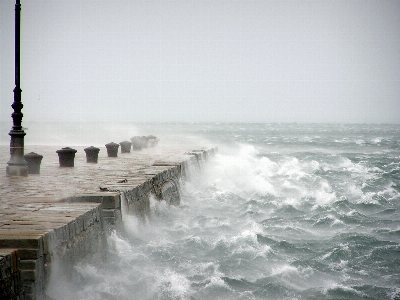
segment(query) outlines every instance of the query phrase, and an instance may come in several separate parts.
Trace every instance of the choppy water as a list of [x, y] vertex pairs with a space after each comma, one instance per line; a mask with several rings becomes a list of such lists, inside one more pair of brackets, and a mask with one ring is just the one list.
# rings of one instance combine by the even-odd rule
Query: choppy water
[[74, 282], [58, 282], [50, 288], [50, 294], [59, 299], [400, 299], [400, 125], [332, 125], [288, 124], [160, 124], [156, 125], [140, 125], [138, 130], [157, 134], [163, 140], [200, 141], [219, 147], [219, 153], [214, 161], [203, 168], [201, 174], [192, 174], [192, 180], [182, 185], [183, 198], [179, 207], [168, 207], [165, 203], [153, 201], [151, 218], [144, 224], [129, 216], [125, 216], [126, 237], [113, 232], [109, 238], [111, 257], [108, 263], [79, 264], [75, 268], [76, 273]]

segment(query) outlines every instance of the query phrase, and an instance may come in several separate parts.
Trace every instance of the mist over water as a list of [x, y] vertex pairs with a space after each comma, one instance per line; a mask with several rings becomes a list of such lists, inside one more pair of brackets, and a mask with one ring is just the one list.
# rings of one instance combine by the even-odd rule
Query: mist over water
[[182, 198], [180, 207], [169, 206], [162, 202], [151, 200], [151, 215], [145, 223], [132, 216], [124, 215], [124, 234], [112, 231], [108, 238], [110, 249], [107, 262], [100, 261], [84, 262], [74, 266], [74, 280], [54, 279], [47, 293], [55, 299], [400, 299], [400, 125], [260, 124], [155, 124], [135, 127], [138, 132], [149, 131], [168, 141], [183, 141], [185, 137], [219, 147], [219, 153], [214, 160], [203, 166], [200, 173], [191, 172], [191, 180], [182, 184]]

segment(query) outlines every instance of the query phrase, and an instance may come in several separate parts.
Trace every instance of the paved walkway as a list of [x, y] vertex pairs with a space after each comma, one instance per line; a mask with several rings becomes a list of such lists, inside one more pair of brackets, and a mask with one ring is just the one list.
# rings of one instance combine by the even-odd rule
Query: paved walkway
[[179, 147], [166, 147], [158, 146], [128, 153], [118, 153], [118, 158], [109, 158], [105, 147], [101, 147], [97, 164], [87, 163], [83, 146], [71, 147], [77, 150], [75, 157], [75, 168], [60, 168], [56, 150], [66, 146], [25, 146], [25, 153], [34, 152], [43, 155], [40, 175], [30, 175], [26, 177], [6, 177], [6, 170], [7, 163], [10, 157], [8, 146], [0, 146], [0, 225], [14, 216], [27, 213], [48, 207], [62, 199], [78, 194], [99, 192], [100, 183], [122, 179], [126, 176], [133, 177], [146, 172], [157, 161], [181, 162], [185, 160], [185, 152], [193, 150]]
[[[70, 147], [77, 150], [73, 168], [60, 167], [56, 151], [66, 146], [25, 146], [25, 153], [35, 152], [43, 156], [40, 175], [30, 175], [26, 177], [6, 177], [6, 166], [10, 158], [9, 147], [0, 146], [0, 280], [3, 285], [9, 287], [17, 287], [16, 294], [25, 293], [25, 299], [41, 299], [46, 287], [50, 257], [60, 254], [67, 265], [72, 265], [74, 261], [98, 251], [104, 247], [103, 222], [100, 220], [112, 219], [111, 225], [121, 216], [120, 206], [116, 207], [114, 201], [100, 203], [92, 202], [65, 202], [59, 201], [78, 194], [104, 193], [99, 189], [107, 190], [115, 184], [119, 187], [126, 185], [140, 189], [145, 186], [150, 187], [149, 181], [155, 176], [164, 176], [170, 172], [178, 172], [176, 166], [195, 157], [186, 153], [198, 149], [186, 149], [182, 147], [165, 147], [159, 146], [123, 154], [119, 152], [117, 157], [109, 158], [105, 147], [101, 147], [97, 164], [87, 163], [84, 147]], [[145, 201], [135, 201], [135, 207], [146, 206]], [[12, 288], [7, 288], [7, 293], [13, 293]]]

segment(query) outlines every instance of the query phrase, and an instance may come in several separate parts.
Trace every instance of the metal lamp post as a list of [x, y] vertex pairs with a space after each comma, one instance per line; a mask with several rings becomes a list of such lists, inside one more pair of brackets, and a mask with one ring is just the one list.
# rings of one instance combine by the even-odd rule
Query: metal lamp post
[[12, 106], [14, 110], [12, 114], [13, 126], [9, 134], [11, 136], [10, 147], [10, 153], [11, 157], [6, 168], [6, 172], [7, 176], [28, 176], [28, 170], [27, 163], [24, 158], [24, 137], [26, 134], [21, 126], [23, 115], [21, 111], [23, 107], [21, 100], [20, 77], [20, 15], [21, 7], [20, 0], [16, 0], [15, 9], [15, 78], [14, 99]]

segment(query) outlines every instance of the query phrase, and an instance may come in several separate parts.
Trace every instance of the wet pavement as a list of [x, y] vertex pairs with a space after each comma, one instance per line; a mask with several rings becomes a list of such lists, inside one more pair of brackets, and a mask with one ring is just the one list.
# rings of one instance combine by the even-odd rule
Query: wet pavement
[[98, 163], [87, 163], [85, 150], [83, 146], [70, 147], [77, 150], [74, 162], [74, 167], [60, 167], [57, 151], [65, 146], [25, 146], [25, 154], [33, 152], [43, 155], [39, 175], [31, 174], [27, 177], [6, 177], [6, 168], [10, 155], [8, 146], [0, 146], [0, 172], [0, 194], [0, 227], [16, 217], [50, 207], [61, 200], [79, 194], [100, 192], [100, 185], [105, 182], [116, 182], [126, 177], [136, 177], [141, 178], [144, 173], [154, 173], [154, 168], [162, 169], [162, 166], [153, 167], [153, 163], [159, 165], [161, 161], [171, 165], [178, 164], [189, 157], [185, 153], [192, 150], [179, 147], [167, 147], [157, 146], [127, 153], [118, 152], [118, 157], [108, 157], [106, 147], [100, 147]]

